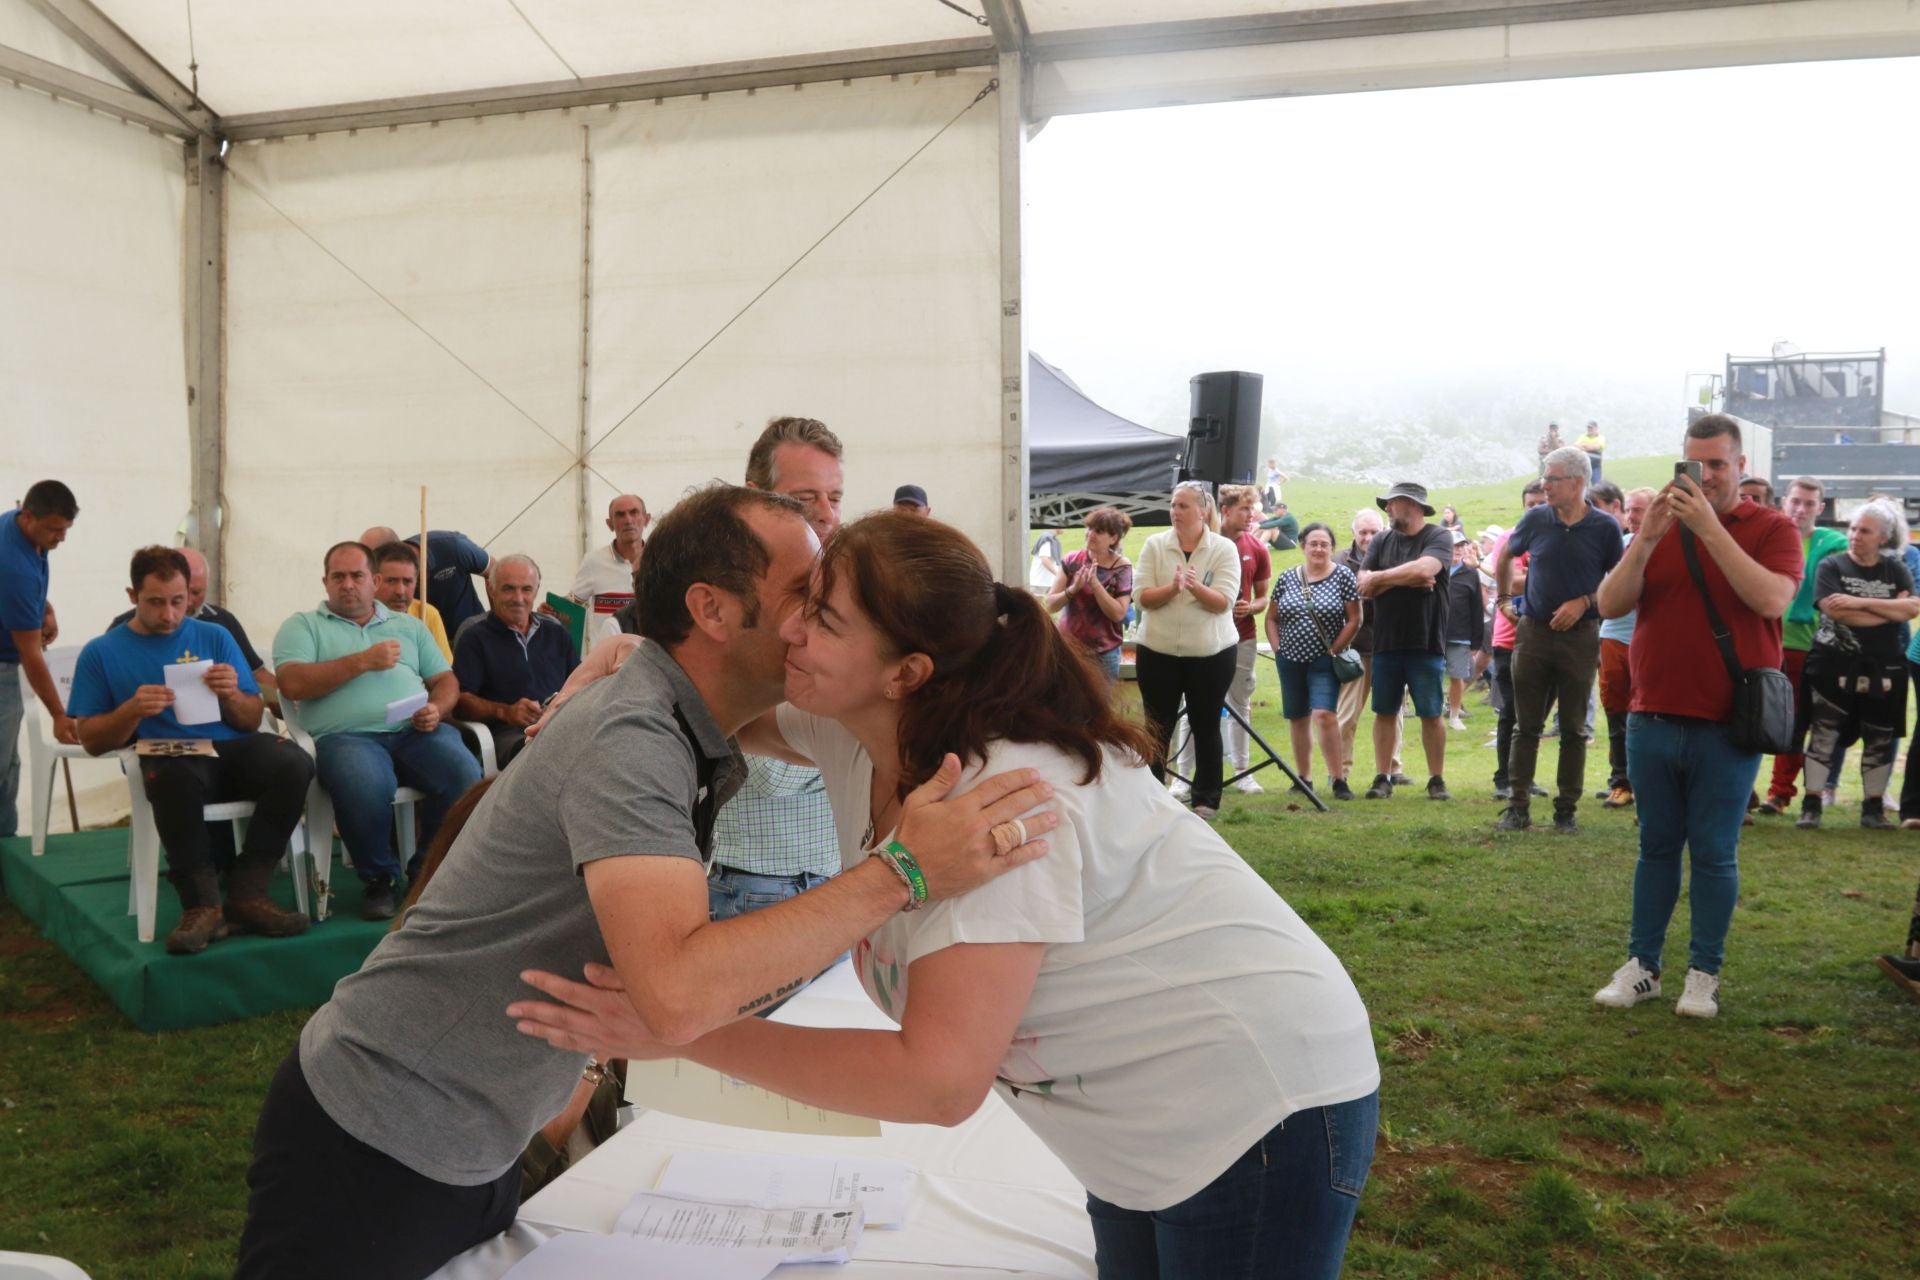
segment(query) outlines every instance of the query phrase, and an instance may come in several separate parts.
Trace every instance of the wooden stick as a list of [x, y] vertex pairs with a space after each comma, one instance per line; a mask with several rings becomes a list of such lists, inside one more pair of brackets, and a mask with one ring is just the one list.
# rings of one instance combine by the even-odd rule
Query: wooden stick
[[428, 588], [428, 539], [427, 516], [427, 486], [422, 485], [420, 491], [419, 589], [416, 597], [421, 603], [421, 616], [424, 620]]
[[71, 830], [77, 832], [81, 830], [77, 812], [77, 805], [70, 770], [70, 760], [63, 757], [60, 762], [65, 781], [69, 805], [71, 824]]

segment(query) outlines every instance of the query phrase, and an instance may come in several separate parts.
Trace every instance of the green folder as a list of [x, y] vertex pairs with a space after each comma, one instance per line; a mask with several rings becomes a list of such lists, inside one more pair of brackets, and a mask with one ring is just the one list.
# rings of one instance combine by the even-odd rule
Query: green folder
[[587, 613], [586, 607], [568, 597], [549, 592], [546, 597], [546, 603], [564, 624], [574, 643], [576, 654], [583, 652]]

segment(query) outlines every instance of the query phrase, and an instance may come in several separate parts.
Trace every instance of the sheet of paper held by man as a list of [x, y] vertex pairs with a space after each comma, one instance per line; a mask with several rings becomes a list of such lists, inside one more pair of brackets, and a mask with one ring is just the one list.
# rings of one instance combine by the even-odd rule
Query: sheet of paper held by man
[[175, 694], [172, 709], [179, 724], [186, 725], [213, 723], [222, 719], [218, 698], [205, 682], [205, 675], [213, 664], [210, 659], [192, 662], [173, 664], [164, 667], [164, 683]]
[[394, 701], [386, 705], [386, 724], [398, 724], [406, 721], [429, 702], [428, 693], [422, 691]]
[[638, 1191], [616, 1222], [615, 1233], [670, 1245], [690, 1245], [723, 1250], [777, 1249], [787, 1263], [823, 1262], [840, 1263], [848, 1261], [859, 1242], [864, 1224], [864, 1208], [859, 1204], [770, 1206], [725, 1200], [686, 1197], [655, 1191]]
[[808, 1105], [681, 1058], [629, 1062], [625, 1097], [628, 1102], [687, 1119], [779, 1132], [872, 1138], [882, 1133], [879, 1121]]
[[844, 1206], [863, 1204], [867, 1228], [897, 1228], [904, 1223], [910, 1201], [913, 1173], [903, 1162], [868, 1156], [828, 1157], [742, 1152], [692, 1151], [674, 1154], [655, 1189], [677, 1195], [727, 1200], [744, 1198], [760, 1204], [820, 1203]]

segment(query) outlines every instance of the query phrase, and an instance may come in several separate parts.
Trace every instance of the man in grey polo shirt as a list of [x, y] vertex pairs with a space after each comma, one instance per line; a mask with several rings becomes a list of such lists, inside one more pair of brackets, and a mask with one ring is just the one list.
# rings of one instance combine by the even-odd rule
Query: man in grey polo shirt
[[[739, 785], [746, 766], [729, 735], [783, 698], [786, 648], [779, 626], [803, 598], [818, 545], [792, 498], [724, 485], [693, 494], [662, 519], [635, 578], [644, 645], [618, 672], [578, 692], [486, 792], [410, 915], [316, 1014], [274, 1079], [257, 1130], [238, 1277], [420, 1277], [511, 1223], [518, 1202], [518, 1157], [532, 1134], [564, 1108], [583, 1063], [517, 1031], [503, 1009], [526, 994], [522, 971], [579, 972], [588, 961], [613, 965], [639, 1014], [662, 1039], [679, 1044], [769, 1004], [908, 904], [908, 889], [884, 861], [873, 859], [790, 901], [728, 921], [709, 921], [704, 865], [715, 813]], [[940, 800], [960, 777], [951, 767], [908, 800], [899, 838], [921, 862], [933, 897], [954, 897], [1046, 851], [1043, 839], [998, 856], [988, 828], [1044, 803], [1049, 792], [1031, 770], [1006, 773], [961, 796]], [[1035, 837], [1058, 825], [1048, 811], [1024, 820]]]

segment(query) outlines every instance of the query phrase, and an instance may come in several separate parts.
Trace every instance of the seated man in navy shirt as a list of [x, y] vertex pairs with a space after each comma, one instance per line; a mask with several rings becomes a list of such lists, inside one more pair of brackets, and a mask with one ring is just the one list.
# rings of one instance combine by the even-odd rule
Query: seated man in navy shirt
[[580, 660], [571, 638], [559, 621], [535, 613], [541, 582], [540, 569], [528, 555], [508, 555], [496, 559], [489, 570], [490, 613], [463, 628], [455, 643], [453, 669], [461, 692], [454, 710], [458, 719], [480, 721], [493, 733], [497, 760], [503, 768], [525, 742], [525, 729], [539, 719], [544, 702], [558, 692]]
[[[78, 660], [68, 704], [81, 744], [96, 757], [143, 739], [208, 740], [215, 755], [142, 756], [138, 764], [184, 914], [164, 942], [171, 954], [195, 954], [235, 929], [275, 937], [298, 935], [309, 926], [306, 914], [279, 909], [266, 895], [271, 876], [302, 813], [313, 766], [306, 754], [290, 742], [258, 732], [263, 703], [252, 673], [230, 634], [219, 626], [188, 617], [188, 563], [177, 549], [154, 546], [135, 552], [130, 569], [133, 617], [86, 644]], [[224, 911], [202, 811], [206, 804], [246, 800], [257, 806], [229, 875]], [[176, 692], [164, 680], [168, 665], [212, 660], [202, 679], [219, 702], [216, 720], [182, 724], [175, 713]]]

